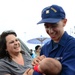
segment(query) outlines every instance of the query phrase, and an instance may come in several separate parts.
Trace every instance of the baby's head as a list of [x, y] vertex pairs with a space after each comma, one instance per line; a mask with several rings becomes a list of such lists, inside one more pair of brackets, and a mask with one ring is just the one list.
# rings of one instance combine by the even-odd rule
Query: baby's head
[[[52, 75], [56, 75], [59, 74], [62, 68], [62, 66], [61, 63], [57, 60], [52, 58], [44, 58], [42, 61], [40, 61], [40, 63], [39, 63], [39, 67], [38, 67], [42, 73], [45, 73], [45, 74], [52, 74]], [[40, 68], [39, 68], [40, 67]]]

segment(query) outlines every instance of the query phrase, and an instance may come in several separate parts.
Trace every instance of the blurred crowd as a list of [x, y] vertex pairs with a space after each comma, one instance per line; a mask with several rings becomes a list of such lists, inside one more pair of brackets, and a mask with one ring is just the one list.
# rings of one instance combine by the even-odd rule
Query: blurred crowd
[[29, 54], [33, 57], [32, 58], [38, 57], [36, 56], [40, 56], [41, 46], [40, 45], [36, 45], [35, 48], [35, 50], [31, 49], [30, 50], [31, 53]]

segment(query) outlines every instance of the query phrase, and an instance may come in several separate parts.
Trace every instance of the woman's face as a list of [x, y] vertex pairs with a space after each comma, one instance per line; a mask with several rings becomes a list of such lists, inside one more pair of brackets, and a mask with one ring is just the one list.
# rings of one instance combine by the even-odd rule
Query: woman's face
[[10, 55], [19, 53], [21, 50], [20, 42], [19, 41], [17, 37], [12, 34], [11, 34], [7, 36], [6, 37], [6, 52], [7, 50]]
[[60, 42], [59, 41], [62, 36], [64, 32], [64, 27], [66, 24], [67, 20], [65, 19], [63, 20], [62, 20], [57, 23], [52, 23], [54, 24], [50, 23], [46, 23], [44, 24], [45, 28], [45, 29], [47, 33], [51, 38], [52, 39], [56, 42]]

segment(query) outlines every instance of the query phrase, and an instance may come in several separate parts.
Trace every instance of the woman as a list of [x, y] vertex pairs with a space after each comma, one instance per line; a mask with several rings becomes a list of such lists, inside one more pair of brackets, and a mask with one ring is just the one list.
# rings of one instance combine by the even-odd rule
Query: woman
[[5, 31], [1, 34], [0, 39], [0, 75], [23, 75], [23, 74], [27, 68], [31, 68], [32, 67], [31, 64], [32, 59], [29, 55], [29, 53], [28, 55], [25, 51], [24, 53], [24, 50], [21, 49], [21, 45], [19, 39], [18, 41], [17, 35], [14, 31], [10, 30], [9, 31]]

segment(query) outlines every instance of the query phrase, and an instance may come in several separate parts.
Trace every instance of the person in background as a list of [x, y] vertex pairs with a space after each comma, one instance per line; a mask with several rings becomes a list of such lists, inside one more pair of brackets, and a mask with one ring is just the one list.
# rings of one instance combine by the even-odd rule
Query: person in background
[[20, 42], [17, 37], [17, 35], [14, 31], [10, 30], [6, 31], [3, 31], [0, 36], [0, 75], [23, 75], [23, 73], [27, 70], [25, 69], [32, 68], [31, 61], [32, 63], [32, 59], [27, 52], [24, 51], [26, 50], [22, 50]]
[[[49, 36], [50, 36], [51, 40], [52, 41], [49, 41], [45, 44], [43, 45], [40, 53], [40, 56], [34, 59], [32, 63], [33, 66], [37, 64], [40, 64], [38, 63], [42, 60], [41, 57], [43, 55], [44, 55], [49, 58], [49, 57], [53, 59], [57, 59], [62, 65], [62, 69], [59, 75], [75, 75], [75, 38], [67, 33], [68, 32], [64, 30], [64, 28], [67, 24], [65, 23], [67, 23], [66, 14], [64, 10], [61, 6], [53, 4], [53, 5], [46, 7], [42, 10], [42, 12], [41, 17], [42, 17], [41, 21], [38, 22], [38, 24], [39, 24], [43, 23], [46, 31]], [[31, 70], [27, 71], [29, 70], [26, 70], [26, 74], [29, 75], [43, 75], [35, 71]]]
[[31, 53], [31, 57], [34, 58], [35, 58], [36, 55], [35, 54], [33, 50], [34, 49], [30, 49]]
[[40, 45], [36, 45], [35, 48], [35, 56], [36, 54], [35, 58], [36, 57], [40, 55], [41, 47]]

